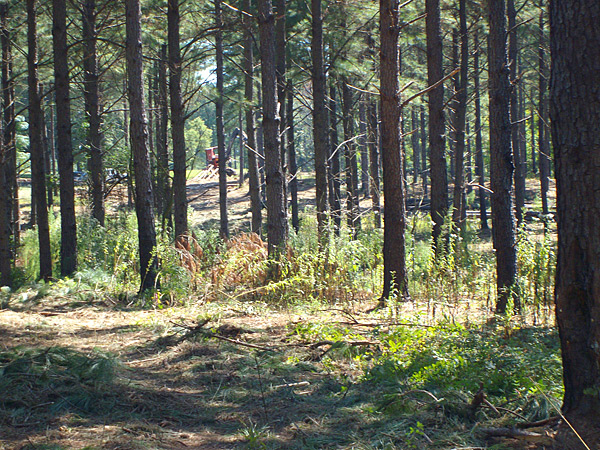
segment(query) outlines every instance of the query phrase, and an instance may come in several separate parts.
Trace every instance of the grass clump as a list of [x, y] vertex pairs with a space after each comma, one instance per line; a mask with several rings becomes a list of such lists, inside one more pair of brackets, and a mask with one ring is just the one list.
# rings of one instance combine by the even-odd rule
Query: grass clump
[[108, 354], [98, 351], [86, 353], [62, 347], [36, 348], [17, 347], [0, 353], [0, 391], [4, 393], [0, 402], [0, 421], [9, 425], [15, 425], [26, 421], [32, 408], [44, 407], [50, 415], [65, 410], [84, 412], [107, 410], [113, 400], [107, 393], [114, 380], [116, 368], [118, 364], [117, 360]]

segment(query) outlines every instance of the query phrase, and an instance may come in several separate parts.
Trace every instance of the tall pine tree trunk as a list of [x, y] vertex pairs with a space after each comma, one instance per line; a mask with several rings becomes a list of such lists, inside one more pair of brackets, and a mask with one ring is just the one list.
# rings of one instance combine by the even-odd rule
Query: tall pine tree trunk
[[37, 0], [27, 0], [28, 46], [28, 84], [29, 106], [29, 137], [32, 180], [32, 212], [35, 204], [35, 214], [38, 231], [39, 252], [40, 260], [40, 278], [47, 280], [52, 277], [52, 266], [46, 193], [46, 186], [44, 168], [44, 159], [42, 141], [41, 101], [39, 95], [37, 29]]
[[315, 161], [315, 176], [317, 216], [319, 241], [322, 247], [327, 240], [327, 219], [326, 215], [327, 209], [327, 175], [328, 143], [327, 134], [329, 129], [326, 105], [326, 83], [323, 56], [323, 21], [321, 7], [321, 0], [311, 0], [312, 24], [311, 56], [312, 60], [313, 106], [313, 134]]
[[292, 226], [297, 233], [299, 230], [299, 219], [298, 196], [297, 163], [296, 158], [295, 137], [294, 114], [294, 102], [293, 87], [291, 79], [287, 83], [287, 98], [286, 115], [288, 123], [287, 132], [288, 158], [290, 177], [289, 187], [291, 198], [292, 222]]
[[77, 239], [75, 209], [75, 200], [73, 170], [73, 152], [71, 138], [71, 125], [70, 96], [67, 36], [66, 21], [66, 0], [53, 0], [53, 17], [54, 71], [55, 79], [57, 139], [58, 162], [60, 186], [61, 240], [60, 260], [62, 276], [70, 276], [77, 270]]
[[521, 226], [523, 219], [523, 212], [525, 200], [525, 174], [523, 169], [521, 149], [519, 134], [519, 113], [517, 89], [518, 77], [517, 63], [518, 53], [518, 45], [516, 21], [516, 12], [514, 0], [507, 0], [508, 29], [511, 30], [509, 34], [509, 56], [511, 88], [510, 97], [511, 136], [514, 164], [515, 207], [517, 226]]
[[356, 146], [354, 139], [353, 97], [348, 83], [344, 76], [342, 83], [342, 95], [344, 139], [345, 143], [344, 147], [347, 202], [347, 222], [353, 239], [357, 239], [357, 233], [360, 228], [359, 205], [357, 157]]
[[142, 39], [141, 26], [141, 9], [139, 0], [126, 0], [126, 50], [128, 85], [128, 95], [130, 110], [130, 140], [133, 153], [135, 185], [135, 204], [138, 226], [141, 283], [140, 293], [158, 286], [157, 274], [158, 264], [155, 252], [156, 244], [156, 234], [154, 220], [154, 202], [151, 179], [148, 145], [148, 130], [144, 99]]
[[0, 142], [0, 274], [0, 283], [4, 286], [10, 286], [12, 281], [11, 272], [16, 248], [13, 244], [15, 233], [15, 227], [13, 223], [13, 203], [15, 199], [16, 173], [15, 169], [16, 165], [14, 159], [15, 148], [13, 135], [15, 131], [13, 94], [11, 66], [12, 60], [10, 36], [7, 23], [9, 8], [8, 3], [0, 3], [0, 38], [2, 53], [0, 65], [2, 96], [2, 134]]
[[[556, 275], [556, 311], [562, 352], [564, 383], [563, 413], [591, 448], [597, 448], [600, 426], [598, 420], [600, 412], [600, 397], [597, 392], [600, 381], [600, 275], [598, 264], [600, 260], [600, 196], [600, 173], [597, 168], [600, 157], [600, 104], [598, 100], [600, 76], [600, 4], [595, 0], [563, 0], [550, 2], [551, 46], [551, 70], [550, 111], [557, 177], [557, 201], [558, 255]], [[584, 448], [579, 441], [576, 445], [561, 448]]]
[[456, 109], [454, 119], [455, 138], [454, 153], [454, 164], [455, 170], [453, 200], [453, 209], [452, 220], [455, 228], [464, 231], [466, 225], [463, 220], [466, 210], [466, 206], [464, 203], [464, 163], [465, 135], [467, 100], [468, 72], [468, 36], [467, 23], [466, 0], [459, 0], [460, 44], [460, 75], [458, 83], [458, 88], [456, 96]]
[[286, 136], [286, 129], [288, 125], [286, 110], [286, 98], [287, 94], [286, 89], [286, 0], [274, 0], [275, 13], [276, 17], [275, 24], [275, 44], [277, 87], [280, 121], [279, 125], [281, 160], [283, 177], [284, 201], [284, 207], [287, 215], [287, 170], [286, 155], [287, 151]]
[[398, 47], [399, 27], [399, 0], [380, 0], [380, 21], [381, 43], [380, 59], [381, 69], [381, 118], [382, 154], [384, 200], [384, 242], [383, 246], [384, 268], [384, 284], [380, 304], [391, 298], [391, 294], [407, 298], [408, 294], [407, 276], [405, 260], [405, 197], [402, 159], [400, 149], [402, 136], [399, 129], [401, 110], [399, 92], [399, 51]]
[[158, 86], [156, 100], [156, 141], [155, 146], [156, 150], [157, 188], [157, 210], [162, 219], [163, 229], [170, 221], [172, 216], [174, 200], [174, 196], [171, 190], [170, 183], [169, 157], [168, 150], [168, 95], [167, 72], [168, 67], [167, 52], [167, 46], [163, 45], [160, 52], [161, 57], [158, 66]]
[[185, 114], [181, 91], [181, 81], [182, 65], [180, 45], [180, 35], [179, 31], [180, 25], [179, 0], [168, 0], [168, 36], [169, 58], [169, 83], [171, 114], [171, 123], [173, 150], [173, 192], [175, 232], [175, 239], [187, 239], [188, 230], [186, 179], [186, 156], [185, 129]]
[[327, 163], [328, 174], [329, 200], [330, 212], [333, 222], [334, 233], [339, 236], [341, 225], [342, 214], [341, 207], [341, 185], [340, 150], [338, 147], [339, 141], [337, 125], [338, 124], [337, 105], [337, 95], [336, 84], [334, 80], [330, 78], [329, 123], [329, 129], [328, 164]]
[[225, 137], [223, 115], [224, 81], [223, 50], [222, 26], [221, 7], [221, 0], [215, 0], [215, 25], [216, 31], [215, 35], [216, 69], [217, 96], [216, 103], [216, 118], [219, 171], [219, 195], [220, 217], [220, 236], [224, 239], [229, 238], [229, 227], [227, 205], [227, 196], [228, 192], [226, 170], [228, 159], [225, 148]]
[[248, 15], [250, 11], [250, 0], [244, 0], [243, 9], [246, 14], [242, 14], [242, 20], [244, 27], [244, 52], [245, 92], [246, 108], [245, 112], [247, 141], [248, 149], [248, 171], [252, 218], [251, 225], [251, 231], [261, 236], [262, 218], [262, 210], [260, 194], [260, 183], [258, 169], [258, 150], [256, 140], [255, 120], [253, 102], [254, 65], [253, 46], [252, 23]]
[[[444, 222], [446, 218], [448, 203], [448, 188], [444, 138], [445, 134], [444, 115], [444, 89], [442, 84], [429, 92], [429, 150], [431, 189], [431, 218], [434, 223], [432, 233], [434, 247], [437, 255], [441, 249], [440, 241]], [[440, 0], [426, 0], [426, 14], [428, 85], [433, 85], [443, 79], [443, 49], [440, 20]]]
[[414, 106], [411, 110], [411, 125], [412, 129], [410, 134], [411, 140], [411, 144], [413, 155], [413, 183], [415, 190], [418, 180], [421, 169], [420, 166], [420, 158], [421, 150], [419, 146], [419, 135], [417, 132], [419, 128], [417, 114], [416, 109]]
[[378, 125], [377, 108], [377, 104], [375, 100], [371, 99], [368, 109], [369, 123], [369, 152], [370, 166], [369, 170], [370, 176], [370, 193], [372, 201], [372, 207], [374, 214], [374, 224], [375, 228], [381, 228], [382, 224], [381, 215], [380, 192], [380, 163], [379, 140]]
[[480, 216], [480, 226], [483, 231], [488, 229], [485, 181], [485, 171], [483, 151], [481, 116], [481, 108], [479, 59], [480, 51], [478, 34], [476, 30], [474, 37], [474, 45], [475, 49], [473, 58], [474, 60], [474, 86], [475, 116], [475, 141], [476, 153], [475, 157], [476, 171], [479, 187], [478, 192]]
[[358, 143], [360, 150], [360, 180], [361, 184], [360, 191], [362, 195], [366, 195], [369, 191], [369, 163], [368, 159], [369, 153], [367, 143], [367, 106], [366, 101], [362, 94], [358, 100], [359, 104], [359, 136]]
[[539, 31], [538, 53], [539, 63], [539, 78], [538, 129], [539, 135], [538, 139], [539, 153], [539, 170], [541, 191], [542, 211], [545, 216], [549, 213], [548, 197], [550, 168], [550, 150], [548, 141], [546, 99], [545, 93], [547, 89], [546, 74], [546, 66], [544, 44], [544, 2], [540, 0]]
[[92, 206], [92, 215], [102, 227], [105, 221], [104, 196], [104, 178], [102, 148], [102, 136], [101, 127], [102, 121], [100, 103], [100, 85], [97, 54], [96, 9], [96, 0], [85, 0], [83, 7], [82, 27], [83, 33], [83, 43], [84, 91], [86, 115], [89, 125], [87, 140], [89, 149], [89, 159], [88, 164], [91, 182]]
[[428, 173], [429, 171], [427, 163], [428, 159], [427, 132], [425, 114], [425, 110], [424, 105], [421, 105], [420, 112], [420, 122], [421, 126], [420, 131], [421, 146], [422, 152], [421, 158], [422, 164], [422, 179], [423, 193], [426, 198], [428, 194]]
[[282, 171], [279, 132], [279, 123], [280, 119], [277, 113], [277, 88], [275, 50], [275, 20], [271, 0], [258, 0], [258, 17], [260, 36], [262, 88], [265, 167], [267, 215], [268, 255], [274, 258], [282, 254], [285, 250], [287, 243], [287, 219], [285, 211], [284, 184], [284, 176]]
[[490, 144], [492, 228], [493, 234], [493, 243], [496, 254], [497, 292], [496, 312], [505, 314], [509, 299], [513, 298], [515, 309], [519, 310], [518, 297], [515, 293], [516, 266], [515, 226], [513, 212], [513, 166], [511, 140], [510, 105], [510, 85], [507, 52], [505, 5], [504, 0], [489, 0], [489, 53], [488, 58], [489, 74]]

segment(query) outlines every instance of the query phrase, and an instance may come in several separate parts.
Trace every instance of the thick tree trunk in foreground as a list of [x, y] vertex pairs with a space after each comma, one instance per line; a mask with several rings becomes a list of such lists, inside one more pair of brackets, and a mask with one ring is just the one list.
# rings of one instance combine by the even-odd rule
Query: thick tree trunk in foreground
[[[431, 218], [434, 223], [432, 233], [434, 247], [437, 255], [443, 246], [440, 241], [448, 207], [448, 188], [444, 138], [445, 134], [444, 115], [444, 89], [442, 84], [429, 92], [429, 148], [431, 191]], [[426, 0], [426, 14], [428, 85], [433, 85], [443, 79], [443, 49], [440, 20], [440, 0]]]
[[497, 292], [496, 312], [505, 314], [509, 298], [513, 297], [515, 309], [519, 309], [518, 296], [514, 295], [516, 279], [516, 259], [515, 228], [512, 197], [513, 163], [511, 141], [510, 104], [509, 106], [510, 90], [509, 71], [507, 57], [505, 7], [504, 0], [489, 0], [489, 82], [490, 136], [491, 196], [493, 243], [496, 254]]
[[36, 221], [38, 229], [38, 234], [40, 261], [40, 278], [47, 280], [52, 277], [52, 265], [50, 243], [44, 167], [44, 159], [42, 141], [41, 104], [38, 87], [38, 58], [37, 41], [36, 0], [27, 0], [28, 44], [28, 84], [29, 106], [29, 129], [32, 188], [32, 208], [35, 201], [36, 213]]
[[287, 240], [287, 221], [284, 204], [285, 199], [283, 186], [284, 182], [281, 161], [279, 130], [279, 116], [277, 112], [277, 85], [275, 63], [275, 42], [274, 17], [271, 0], [258, 0], [258, 16], [260, 35], [262, 87], [265, 166], [267, 209], [267, 219], [268, 253], [270, 257], [277, 257], [285, 251]]
[[408, 297], [407, 274], [405, 260], [405, 199], [403, 169], [400, 148], [402, 138], [400, 134], [400, 116], [401, 110], [398, 84], [399, 64], [398, 37], [399, 33], [399, 0], [380, 0], [380, 21], [381, 43], [380, 55], [381, 73], [381, 121], [383, 181], [384, 197], [384, 243], [383, 247], [384, 267], [384, 284], [380, 303], [385, 302], [392, 294], [404, 298]]
[[314, 142], [316, 197], [319, 242], [323, 245], [327, 239], [326, 233], [327, 223], [327, 173], [328, 143], [327, 136], [329, 127], [326, 106], [326, 83], [323, 56], [323, 23], [321, 7], [321, 0], [312, 0], [311, 6], [312, 18], [312, 34], [311, 47], [313, 95], [313, 138]]
[[169, 58], [169, 83], [173, 153], [173, 194], [175, 234], [177, 240], [186, 239], [188, 231], [186, 180], [186, 163], [185, 122], [185, 114], [181, 91], [181, 77], [182, 67], [179, 30], [180, 26], [179, 0], [168, 0], [168, 36]]
[[154, 253], [156, 246], [156, 234], [154, 220], [154, 202], [151, 179], [148, 146], [148, 131], [144, 100], [141, 27], [141, 12], [139, 0], [126, 0], [126, 49], [128, 84], [128, 96], [130, 108], [130, 140], [133, 153], [135, 184], [135, 203], [138, 226], [141, 283], [140, 292], [152, 289], [158, 284], [157, 278], [158, 262]]
[[[600, 27], [600, 4], [595, 0], [553, 0], [550, 4], [552, 78], [550, 111], [557, 177], [558, 262], [556, 274], [556, 312], [561, 342], [565, 391], [562, 411], [586, 440], [586, 434], [599, 436], [600, 396], [597, 389], [600, 384], [600, 262], [600, 172], [598, 168], [600, 164], [600, 103], [591, 99], [600, 99]], [[596, 448], [594, 443], [590, 442], [591, 448]], [[585, 426], [577, 427], [581, 421]]]
[[77, 270], [77, 242], [73, 169], [73, 153], [71, 137], [70, 89], [69, 78], [66, 18], [66, 0], [53, 0], [53, 26], [52, 30], [54, 49], [54, 65], [57, 123], [57, 145], [60, 186], [61, 238], [60, 260], [61, 264], [61, 276], [71, 276]]
[[82, 29], [84, 47], [83, 48], [84, 88], [85, 105], [86, 115], [89, 123], [88, 138], [89, 156], [88, 165], [91, 181], [92, 215], [102, 227], [105, 221], [104, 196], [104, 176], [102, 150], [102, 136], [101, 127], [102, 121], [100, 107], [100, 85], [97, 54], [96, 9], [96, 0], [86, 0], [83, 5]]
[[[258, 170], [256, 136], [253, 100], [253, 85], [254, 81], [253, 68], [253, 48], [252, 23], [250, 18], [246, 14], [242, 14], [242, 20], [244, 27], [244, 53], [245, 91], [246, 109], [245, 113], [248, 154], [248, 171], [252, 218], [251, 225], [251, 231], [261, 236], [262, 216], [262, 211], [260, 195], [260, 183]], [[250, 0], [244, 0], [243, 8], [245, 12], [249, 13], [250, 9]]]

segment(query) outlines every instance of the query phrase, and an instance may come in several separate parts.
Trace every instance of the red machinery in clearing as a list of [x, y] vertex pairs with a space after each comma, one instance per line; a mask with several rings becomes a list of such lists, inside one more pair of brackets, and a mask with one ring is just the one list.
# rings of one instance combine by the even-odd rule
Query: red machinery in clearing
[[216, 147], [212, 147], [205, 149], [207, 166], [211, 166], [215, 168], [218, 168], [218, 156], [215, 155], [215, 150], [218, 148], [215, 146]]

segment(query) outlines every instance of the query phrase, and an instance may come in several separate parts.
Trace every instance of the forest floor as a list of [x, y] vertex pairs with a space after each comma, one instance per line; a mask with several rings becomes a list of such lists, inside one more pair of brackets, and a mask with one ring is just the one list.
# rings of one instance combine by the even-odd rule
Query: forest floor
[[[124, 306], [77, 302], [67, 296], [39, 299], [33, 295], [0, 310], [0, 361], [5, 378], [3, 383], [5, 411], [0, 411], [0, 449], [112, 449], [311, 449], [441, 448], [549, 449], [550, 436], [545, 431], [530, 442], [519, 438], [485, 441], [477, 435], [483, 425], [469, 419], [469, 397], [458, 401], [446, 418], [443, 405], [433, 411], [426, 405], [444, 401], [427, 392], [407, 392], [414, 397], [405, 416], [386, 415], [382, 406], [383, 391], [361, 378], [364, 371], [354, 357], [327, 357], [335, 353], [337, 345], [302, 332], [307, 324], [353, 324], [358, 329], [389, 325], [389, 320], [361, 312], [366, 305], [346, 305], [344, 309], [328, 308], [319, 311], [269, 310], [258, 304], [221, 305], [205, 304], [159, 310], [143, 310]], [[383, 345], [370, 337], [360, 340], [354, 335], [351, 344], [376, 349]], [[465, 441], [481, 441], [481, 447], [463, 446]], [[482, 423], [491, 421], [485, 412]], [[429, 409], [427, 420], [422, 414]]]
[[[12, 410], [3, 414], [0, 430], [0, 449], [64, 448], [141, 449], [149, 448], [176, 449], [182, 448], [225, 449], [255, 443], [257, 449], [265, 439], [277, 444], [276, 448], [303, 448], [302, 441], [307, 438], [325, 443], [347, 440], [351, 431], [358, 432], [364, 424], [357, 421], [357, 408], [369, 400], [366, 394], [343, 395], [337, 375], [323, 368], [318, 359], [323, 350], [302, 345], [290, 333], [290, 325], [305, 318], [283, 312], [264, 317], [259, 311], [222, 311], [214, 322], [205, 325], [205, 330], [231, 340], [206, 339], [207, 334], [185, 337], [183, 324], [195, 324], [199, 309], [174, 309], [166, 311], [147, 311], [107, 308], [102, 305], [75, 305], [67, 298], [50, 303], [45, 298], [43, 302], [0, 311], [0, 359], [13, 351], [26, 363], [34, 364], [39, 353], [44, 355], [41, 364], [50, 379], [26, 385], [30, 391], [13, 400]], [[115, 366], [116, 376], [105, 385], [101, 377], [93, 387], [59, 355], [92, 366], [106, 356]], [[309, 360], [300, 366], [288, 361]], [[344, 371], [352, 377], [351, 365]]]
[[[375, 299], [335, 304], [309, 304], [276, 308], [257, 302], [225, 301], [208, 303], [205, 298], [189, 299], [185, 306], [146, 308], [121, 300], [82, 296], [75, 289], [58, 289], [50, 293], [42, 287], [36, 285], [0, 305], [0, 450], [137, 449], [471, 449], [551, 449], [556, 422], [529, 430], [530, 436], [511, 435], [515, 421], [532, 422], [555, 414], [556, 393], [536, 392], [554, 389], [559, 382], [558, 345], [551, 310], [544, 311], [540, 321], [495, 323], [488, 307], [469, 304], [407, 305], [367, 314]], [[190, 221], [203, 229], [218, 228], [218, 184], [215, 178], [198, 177], [189, 181]], [[472, 408], [479, 382], [500, 385], [514, 375], [516, 385], [538, 375], [528, 389], [537, 395], [530, 398], [526, 389], [497, 409], [485, 405]], [[249, 199], [247, 186], [229, 182], [229, 210], [232, 235], [249, 228]], [[407, 378], [449, 381], [440, 391], [399, 384], [401, 370]], [[301, 209], [314, 203], [313, 180], [299, 179]], [[116, 189], [110, 206], [115, 209], [127, 199], [123, 189]], [[527, 373], [512, 372], [519, 365], [531, 368]], [[510, 435], [490, 439], [491, 430]], [[467, 354], [478, 360], [465, 365]], [[431, 352], [414, 350], [431, 346]]]

